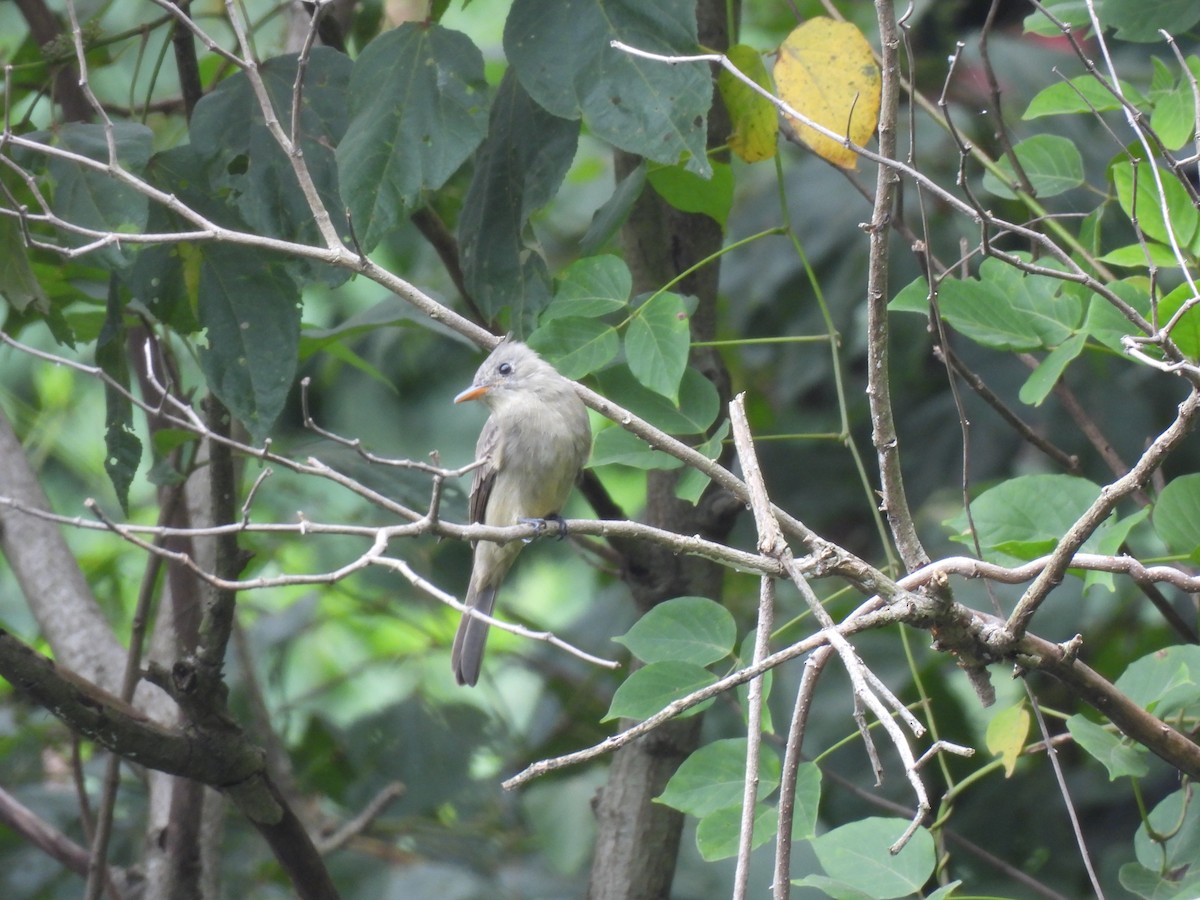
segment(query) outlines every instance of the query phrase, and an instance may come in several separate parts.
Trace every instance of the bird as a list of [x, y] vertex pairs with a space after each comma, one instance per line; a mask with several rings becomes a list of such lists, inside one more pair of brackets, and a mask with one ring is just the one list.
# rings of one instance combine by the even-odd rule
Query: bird
[[[591, 429], [586, 409], [571, 383], [526, 344], [508, 338], [500, 342], [480, 366], [471, 385], [454, 398], [455, 404], [480, 399], [491, 412], [479, 435], [475, 453], [477, 463], [469, 496], [469, 520], [502, 527], [528, 521], [544, 525], [547, 520], [562, 521], [558, 514], [566, 502], [591, 450]], [[491, 616], [500, 586], [523, 546], [521, 541], [502, 543], [480, 541], [475, 543], [472, 570], [464, 605], [468, 608]], [[486, 621], [464, 613], [453, 642], [451, 660], [457, 684], [474, 686], [479, 678], [489, 626]]]

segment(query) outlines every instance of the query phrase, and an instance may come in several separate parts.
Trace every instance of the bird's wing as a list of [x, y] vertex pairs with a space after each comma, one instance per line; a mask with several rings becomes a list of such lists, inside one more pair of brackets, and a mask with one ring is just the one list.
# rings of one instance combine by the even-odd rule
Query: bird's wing
[[489, 417], [482, 430], [476, 446], [476, 460], [485, 459], [484, 463], [475, 470], [469, 498], [469, 518], [472, 523], [484, 523], [487, 507], [501, 462], [501, 437], [499, 429], [493, 417]]

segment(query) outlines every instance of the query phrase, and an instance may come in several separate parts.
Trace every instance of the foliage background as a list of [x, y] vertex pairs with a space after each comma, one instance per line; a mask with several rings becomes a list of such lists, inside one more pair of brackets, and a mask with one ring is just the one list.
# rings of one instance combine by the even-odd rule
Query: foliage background
[[[240, 723], [258, 721], [261, 702], [291, 761], [305, 819], [314, 828], [347, 820], [395, 781], [406, 792], [326, 863], [344, 896], [581, 896], [588, 881], [595, 827], [589, 800], [606, 778], [604, 758], [504, 793], [498, 782], [525, 764], [597, 742], [612, 730], [602, 718], [626, 672], [606, 673], [542, 645], [494, 632], [485, 683], [475, 692], [454, 687], [446, 661], [457, 613], [375, 568], [334, 583], [246, 592], [238, 601], [239, 630], [227, 664], [231, 712]], [[304, 427], [297, 379], [308, 377], [312, 415], [321, 426], [390, 457], [468, 464], [483, 412], [449, 406], [479, 361], [471, 343], [431, 324], [378, 283], [338, 276], [304, 286], [299, 367], [272, 437], [274, 451], [300, 460], [311, 456], [418, 509], [429, 489], [424, 475], [375, 465]], [[736, 162], [725, 245], [789, 224], [792, 233], [759, 237], [721, 258], [717, 337], [723, 340], [827, 335], [816, 284], [839, 339], [848, 438], [874, 469], [866, 388], [865, 239], [873, 166], [846, 178], [802, 148], [783, 143], [778, 164]], [[988, 753], [988, 722], [1025, 699], [1007, 665], [992, 667], [999, 700], [986, 710], [945, 654], [930, 651], [928, 634], [898, 627], [856, 637], [855, 645], [875, 673], [947, 739], [978, 749], [974, 759], [945, 758], [927, 771], [935, 804], [950, 784], [968, 786], [947, 805], [947, 878], [962, 880], [971, 896], [1080, 896], [1091, 890], [1051, 767], [1033, 752], [1006, 778]], [[772, 499], [826, 538], [881, 566], [888, 561], [874, 512], [876, 475], [865, 486], [841, 437], [839, 398], [828, 341], [732, 345], [722, 352], [736, 391], [744, 391]], [[1057, 471], [968, 391], [960, 417], [923, 317], [895, 313], [890, 371], [907, 489], [922, 540], [932, 558], [964, 553], [943, 523], [962, 512], [963, 417], [971, 423], [967, 468], [971, 495], [1017, 475]], [[89, 496], [114, 513], [121, 505], [105, 472], [105, 389], [96, 380], [6, 348], [0, 401], [57, 512], [76, 516]], [[1103, 249], [1133, 243], [1136, 235], [1114, 201], [1108, 166], [1121, 148], [1095, 115], [1019, 120], [1031, 97], [1080, 65], [1063, 41], [1025, 35], [1022, 8], [997, 22], [988, 43], [1014, 139], [1054, 132], [1080, 149], [1084, 177], [1052, 207], [1071, 226], [1103, 203]], [[505, 614], [606, 657], [639, 613], [610, 566], [550, 542], [529, 546], [504, 593]], [[72, 756], [93, 792], [102, 778], [106, 755], [0, 682], [0, 785], [48, 822], [81, 841]], [[879, 815], [908, 816], [912, 798], [894, 757], [883, 745], [884, 784], [876, 789], [853, 722], [850, 688], [835, 665], [824, 675], [804, 745], [822, 758], [821, 830]], [[1121, 778], [1066, 740], [1058, 752], [1100, 885], [1119, 893], [1119, 869], [1135, 860], [1139, 812], [1179, 789], [1179, 772], [1154, 758], [1139, 779]], [[964, 139], [999, 157], [978, 40], [987, 4], [918, 4], [910, 20], [917, 84], [930, 97], [944, 90]], [[1070, 576], [1038, 614], [1036, 632], [1056, 641], [1084, 634], [1088, 664], [1115, 680], [1132, 661], [1179, 640], [1128, 581], [1107, 593]], [[1067, 369], [1062, 383], [1123, 460], [1136, 460], [1185, 395], [1180, 381], [1094, 346]], [[531, 212], [524, 236], [554, 276], [565, 271], [614, 186], [613, 151], [588, 118], [563, 185]], [[107, 104], [178, 96], [172, 66], [147, 74], [168, 33], [154, 29], [140, 50], [133, 35], [159, 12], [150, 4], [109, 3], [77, 7], [98, 35], [126, 35], [93, 51], [91, 85]], [[115, 633], [127, 635], [146, 554], [104, 532], [65, 528], [65, 535]], [[255, 501], [262, 520], [388, 524], [387, 513], [321, 481], [277, 470]], [[85, 257], [66, 264], [47, 253], [33, 253], [33, 272], [77, 334], [83, 360], [104, 321], [107, 276]], [[396, 225], [371, 253], [377, 264], [463, 311], [456, 283], [418, 226], [395, 207]], [[248, 576], [331, 571], [363, 550], [360, 539], [250, 536]], [[79, 879], [12, 831], [0, 828], [0, 889], [7, 897], [77, 896]], [[229, 814], [220, 857], [224, 894], [289, 895], [267, 849], [239, 815]], [[476, 0], [446, 7], [441, 24], [464, 32], [481, 49], [489, 91], [502, 89], [506, 2]], [[0, 4], [0, 58], [15, 65], [14, 109], [46, 128], [48, 112], [30, 99], [38, 52], [16, 4]], [[1056, 394], [1019, 414], [1050, 442], [1079, 458], [1083, 475], [1103, 484], [1113, 477]], [[1031, 368], [1020, 354], [954, 338], [965, 364], [1013, 406]], [[671, 896], [712, 897], [731, 892], [735, 864], [701, 859], [689, 818]], [[467, 544], [424, 537], [401, 552], [424, 577], [461, 596], [469, 567]], [[940, 185], [954, 185], [960, 154], [944, 129], [920, 113], [915, 119], [916, 167]], [[125, 770], [110, 860], [139, 859], [145, 786], [134, 770]], [[778, 46], [797, 20], [786, 5], [760, 1], [740, 6], [741, 41], [764, 52]], [[1147, 94], [1160, 64], [1179, 73], [1162, 45], [1116, 40], [1115, 64], [1122, 77]], [[933, 201], [924, 238], [946, 260], [979, 240], [978, 225]], [[0, 568], [0, 626], [47, 650], [12, 574]], [[270, 59], [286, 47], [288, 16], [266, 3], [246, 3], [260, 57]], [[742, 700], [728, 693], [704, 715], [702, 742], [746, 734]], [[463, 212], [473, 168], [469, 164], [424, 198], [453, 229]], [[604, 465], [598, 477], [633, 517], [647, 501], [642, 471]], [[743, 640], [753, 626], [758, 578], [729, 573], [724, 596]], [[44, 324], [9, 300], [4, 330], [35, 347], [66, 354]], [[776, 669], [768, 703], [778, 733], [789, 720], [802, 666]], [[780, 586], [777, 645], [813, 629], [797, 593]], [[129, 520], [152, 524], [159, 504], [145, 458], [129, 490]], [[351, 55], [362, 54], [390, 9], [364, 2], [351, 22]], [[184, 144], [186, 123], [175, 109], [147, 117], [157, 152]], [[1079, 703], [1049, 678], [1031, 680], [1051, 718], [1079, 712]], [[922, 273], [903, 236], [893, 236], [892, 295]], [[967, 181], [997, 214], [1020, 222], [1030, 215], [1019, 203], [982, 193], [981, 170], [970, 165]], [[770, 844], [753, 855], [749, 890], [762, 894], [772, 878]], [[1164, 466], [1164, 483], [1198, 469], [1191, 439]], [[857, 604], [838, 582], [817, 585], [836, 619]], [[195, 20], [227, 41], [221, 5], [194, 3]], [[956, 600], [980, 610], [994, 602], [979, 582], [957, 582]], [[1143, 558], [1168, 554], [1148, 525], [1130, 539]], [[865, 3], [843, 8], [877, 46], [874, 10]], [[462, 520], [466, 483], [447, 483], [447, 515]], [[180, 352], [185, 385], [203, 384], [202, 361]], [[206, 88], [229, 74], [214, 55], [200, 59]], [[793, 873], [815, 870], [811, 845], [797, 841]], [[753, 521], [742, 516], [729, 543], [753, 548]], [[498, 321], [524, 334], [534, 316], [504, 311]], [[988, 588], [1008, 610], [1022, 587]], [[1195, 628], [1192, 599], [1172, 596], [1171, 601]], [[919, 201], [908, 187], [901, 208], [914, 222]], [[1183, 54], [1195, 52], [1193, 21], [1179, 38]], [[251, 483], [262, 467], [247, 459], [242, 478]], [[579, 496], [567, 516], [592, 515]], [[802, 18], [821, 13], [817, 3], [799, 3]], [[946, 58], [964, 43], [948, 82]], [[143, 448], [152, 437], [136, 422]]]

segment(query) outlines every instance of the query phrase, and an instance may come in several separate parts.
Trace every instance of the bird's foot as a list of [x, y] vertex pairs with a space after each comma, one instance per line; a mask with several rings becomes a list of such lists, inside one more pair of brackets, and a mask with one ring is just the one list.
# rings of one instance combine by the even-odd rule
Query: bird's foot
[[[520, 524], [534, 525], [536, 532], [535, 537], [542, 537], [548, 529], [548, 523], [553, 522], [558, 526], [557, 540], [562, 540], [566, 535], [567, 529], [565, 520], [556, 513], [541, 517], [521, 517], [516, 520]], [[525, 538], [523, 542], [530, 543], [534, 538]]]

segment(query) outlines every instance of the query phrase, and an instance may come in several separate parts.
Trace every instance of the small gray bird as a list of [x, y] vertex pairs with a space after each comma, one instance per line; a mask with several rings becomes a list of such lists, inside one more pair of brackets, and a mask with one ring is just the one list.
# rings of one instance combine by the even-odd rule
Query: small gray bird
[[[476, 445], [476, 460], [485, 460], [475, 471], [469, 499], [469, 520], [497, 526], [515, 525], [521, 520], [542, 520], [556, 516], [565, 503], [590, 452], [591, 432], [586, 409], [571, 384], [524, 343], [508, 340], [499, 344], [478, 369], [472, 385], [454, 398], [455, 403], [481, 398], [491, 411]], [[500, 544], [482, 540], [475, 545], [473, 566], [465, 606], [491, 615], [501, 582], [523, 547], [519, 540]], [[452, 665], [458, 684], [475, 685], [478, 679], [489, 626], [478, 618], [464, 614], [452, 646]]]

